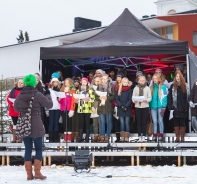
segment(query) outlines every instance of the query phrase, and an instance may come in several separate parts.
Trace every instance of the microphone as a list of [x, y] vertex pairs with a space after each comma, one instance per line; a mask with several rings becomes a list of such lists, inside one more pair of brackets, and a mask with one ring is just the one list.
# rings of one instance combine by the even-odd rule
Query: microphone
[[109, 78], [107, 82], [110, 83], [110, 79]]
[[160, 82], [162, 81], [158, 80], [158, 84], [162, 83]]

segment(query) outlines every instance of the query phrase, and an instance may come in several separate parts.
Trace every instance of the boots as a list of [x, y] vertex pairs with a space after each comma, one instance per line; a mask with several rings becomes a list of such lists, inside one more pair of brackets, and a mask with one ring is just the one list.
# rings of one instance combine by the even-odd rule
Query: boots
[[78, 142], [83, 142], [83, 129], [79, 129], [79, 137]]
[[94, 134], [94, 137], [93, 142], [97, 142], [98, 140], [98, 134]]
[[158, 140], [161, 141], [163, 141], [163, 133], [160, 133], [159, 136]]
[[153, 134], [153, 136], [152, 141], [157, 142], [157, 134]]
[[54, 142], [60, 142], [59, 135], [59, 133], [58, 132], [54, 132], [53, 139]]
[[66, 132], [64, 132], [64, 138], [63, 142], [67, 142], [65, 141], [70, 142], [71, 142], [71, 140], [72, 132], [67, 132], [67, 135]]
[[125, 142], [129, 142], [130, 133], [129, 132], [125, 132], [124, 137], [125, 135]]
[[88, 143], [89, 143], [89, 137], [90, 129], [86, 129], [86, 135], [85, 142]]
[[120, 132], [120, 142], [124, 142], [125, 140], [125, 132]]
[[34, 178], [32, 171], [32, 162], [30, 161], [25, 161], [24, 163], [27, 174], [27, 180], [33, 180]]
[[75, 132], [72, 132], [71, 141], [72, 142], [74, 142], [75, 136]]
[[120, 132], [116, 132], [116, 141], [114, 142], [117, 142], [115, 143], [120, 142]]
[[51, 131], [49, 131], [49, 142], [52, 143], [53, 141], [53, 132]]
[[98, 134], [97, 142], [100, 142], [101, 140], [100, 134], [99, 136]]
[[22, 138], [19, 137], [18, 139], [18, 143], [22, 143]]
[[104, 142], [108, 142], [109, 141], [109, 137], [107, 136], [104, 137]]
[[79, 132], [75, 132], [75, 137], [76, 143], [78, 141], [79, 137]]
[[180, 127], [176, 126], [178, 127], [174, 127], [174, 131], [175, 131], [176, 138], [175, 142], [179, 142], [180, 140], [180, 130], [179, 132]]
[[184, 142], [185, 133], [186, 129], [186, 127], [180, 127], [181, 141], [182, 142]]
[[41, 179], [42, 180], [47, 178], [47, 177], [42, 175], [40, 171], [41, 170], [41, 166], [42, 162], [40, 160], [34, 159], [34, 170], [35, 174], [34, 178], [37, 179]]
[[105, 141], [105, 137], [104, 136], [100, 136], [100, 142], [104, 142]]
[[13, 135], [13, 140], [10, 142], [15, 143], [16, 143], [17, 138], [16, 133], [16, 127], [17, 126], [13, 125], [13, 131], [12, 129]]

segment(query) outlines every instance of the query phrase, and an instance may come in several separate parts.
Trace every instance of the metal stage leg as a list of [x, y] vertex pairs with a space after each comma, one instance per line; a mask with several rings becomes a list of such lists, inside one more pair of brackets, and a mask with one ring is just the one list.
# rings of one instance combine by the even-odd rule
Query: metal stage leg
[[183, 165], [186, 165], [186, 156], [184, 156], [183, 159]]
[[43, 166], [46, 166], [46, 156], [43, 156]]
[[178, 167], [181, 167], [181, 156], [178, 156]]
[[134, 160], [134, 156], [131, 156], [131, 166], [134, 166], [135, 164]]
[[95, 167], [95, 156], [92, 156], [92, 167]]
[[2, 166], [6, 165], [5, 164], [5, 156], [3, 154], [2, 159]]
[[140, 164], [140, 156], [137, 156], [137, 166], [141, 165]]
[[51, 156], [48, 156], [48, 166], [51, 166]]
[[10, 156], [7, 156], [6, 160], [7, 162], [7, 166], [11, 165], [10, 164]]

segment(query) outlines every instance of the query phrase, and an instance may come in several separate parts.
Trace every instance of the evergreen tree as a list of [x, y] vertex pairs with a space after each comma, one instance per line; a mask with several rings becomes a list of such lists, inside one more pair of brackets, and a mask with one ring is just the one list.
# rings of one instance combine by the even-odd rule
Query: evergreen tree
[[29, 35], [27, 31], [25, 33], [25, 42], [28, 42], [29, 40]]
[[19, 44], [20, 43], [24, 42], [23, 30], [22, 32], [22, 30], [18, 30], [20, 31], [20, 35], [19, 33], [18, 38], [16, 38]]

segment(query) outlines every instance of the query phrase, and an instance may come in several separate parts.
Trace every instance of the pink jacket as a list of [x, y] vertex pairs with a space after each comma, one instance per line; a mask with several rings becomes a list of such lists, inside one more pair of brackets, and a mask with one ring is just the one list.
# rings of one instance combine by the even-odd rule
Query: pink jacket
[[74, 112], [75, 107], [75, 103], [73, 94], [75, 93], [74, 89], [73, 91], [70, 92], [72, 93], [67, 93], [65, 98], [63, 98], [59, 100], [60, 106], [60, 111], [66, 111], [64, 110], [68, 111], [73, 110]]

